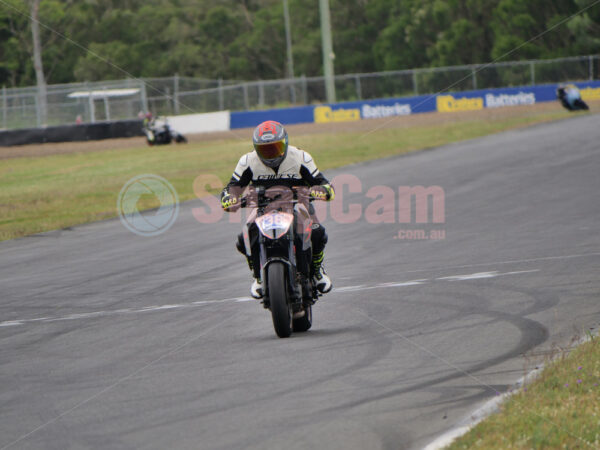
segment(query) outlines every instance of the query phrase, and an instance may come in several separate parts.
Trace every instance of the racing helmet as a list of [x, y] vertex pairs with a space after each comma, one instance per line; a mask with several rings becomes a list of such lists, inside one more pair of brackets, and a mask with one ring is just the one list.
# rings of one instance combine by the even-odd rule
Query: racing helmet
[[256, 127], [253, 134], [253, 143], [255, 151], [262, 162], [267, 166], [274, 169], [278, 167], [286, 156], [288, 148], [288, 135], [285, 129], [281, 123], [274, 121], [265, 121]]

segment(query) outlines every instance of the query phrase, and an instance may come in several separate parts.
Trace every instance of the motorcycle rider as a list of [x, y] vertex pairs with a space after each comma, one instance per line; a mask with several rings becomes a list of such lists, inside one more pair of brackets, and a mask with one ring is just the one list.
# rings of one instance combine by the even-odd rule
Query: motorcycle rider
[[[247, 153], [241, 157], [228, 184], [221, 193], [221, 207], [228, 212], [235, 211], [239, 206], [239, 197], [243, 189], [249, 185], [264, 187], [265, 189], [276, 186], [283, 186], [289, 188], [300, 186], [310, 187], [309, 197], [328, 201], [333, 200], [335, 193], [329, 182], [317, 168], [310, 154], [288, 144], [288, 134], [281, 123], [267, 120], [256, 127], [253, 134], [254, 151]], [[309, 206], [314, 223], [311, 236], [313, 252], [314, 281], [318, 290], [324, 294], [332, 289], [332, 283], [323, 266], [324, 249], [328, 239], [325, 229], [316, 219], [312, 205]], [[253, 273], [254, 280], [250, 290], [253, 298], [262, 298], [263, 292], [258, 259], [247, 258], [250, 269]], [[239, 233], [236, 246], [239, 252], [246, 255], [243, 234]], [[252, 256], [258, 256], [254, 246], [258, 244], [257, 235], [250, 237], [253, 249]]]
[[589, 108], [587, 104], [582, 100], [580, 91], [575, 85], [571, 84], [566, 85], [562, 84], [557, 87], [557, 97], [560, 101], [563, 107], [571, 111], [582, 110], [588, 110]]

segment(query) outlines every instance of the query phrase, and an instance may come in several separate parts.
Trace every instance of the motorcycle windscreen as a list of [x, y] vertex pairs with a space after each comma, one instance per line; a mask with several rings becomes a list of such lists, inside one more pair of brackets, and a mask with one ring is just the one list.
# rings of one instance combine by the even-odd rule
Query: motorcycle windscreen
[[289, 229], [293, 222], [294, 218], [293, 214], [277, 211], [273, 211], [257, 218], [255, 222], [262, 234], [269, 239], [277, 239], [284, 235]]

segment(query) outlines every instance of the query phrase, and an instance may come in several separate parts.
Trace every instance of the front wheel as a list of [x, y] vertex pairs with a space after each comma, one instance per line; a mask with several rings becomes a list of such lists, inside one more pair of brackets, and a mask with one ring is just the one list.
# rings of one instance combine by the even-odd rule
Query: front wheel
[[268, 293], [274, 328], [278, 337], [282, 338], [289, 337], [292, 332], [292, 311], [289, 305], [288, 299], [287, 280], [285, 267], [283, 263], [279, 262], [273, 262], [268, 267], [267, 273]]

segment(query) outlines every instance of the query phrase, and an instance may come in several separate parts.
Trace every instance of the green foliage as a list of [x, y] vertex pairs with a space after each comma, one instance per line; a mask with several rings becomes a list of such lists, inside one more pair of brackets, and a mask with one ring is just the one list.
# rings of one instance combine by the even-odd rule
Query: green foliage
[[593, 339], [579, 346], [571, 354], [557, 353], [557, 359], [549, 363], [540, 376], [525, 388], [518, 391], [502, 405], [500, 411], [480, 423], [448, 447], [450, 450], [471, 449], [578, 449], [598, 448], [600, 442], [600, 424], [599, 420], [600, 408], [600, 389], [598, 385], [600, 378], [600, 345], [597, 339]]
[[[49, 83], [124, 78], [125, 72], [135, 76], [157, 77], [175, 74], [212, 79], [268, 79], [286, 76], [286, 48], [282, 0], [42, 0], [40, 10], [45, 75]], [[596, 5], [577, 15], [579, 11], [593, 4], [592, 0], [372, 0], [330, 0], [336, 73], [365, 72], [488, 62], [494, 59], [530, 59], [598, 53], [600, 49], [600, 5]], [[32, 56], [31, 31], [28, 16], [29, 1], [6, 0], [0, 8], [0, 84], [11, 87], [35, 84]], [[295, 74], [313, 76], [322, 74], [319, 7], [319, 0], [289, 0]], [[82, 49], [91, 49], [102, 60]]]

